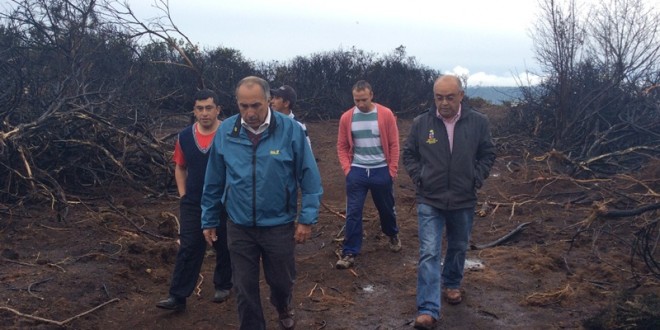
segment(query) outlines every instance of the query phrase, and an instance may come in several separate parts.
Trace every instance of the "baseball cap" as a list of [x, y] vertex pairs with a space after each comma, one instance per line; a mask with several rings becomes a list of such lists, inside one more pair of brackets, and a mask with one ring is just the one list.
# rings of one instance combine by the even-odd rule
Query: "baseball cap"
[[290, 103], [289, 108], [293, 108], [297, 100], [297, 95], [295, 91], [291, 86], [287, 85], [284, 85], [276, 89], [271, 89], [271, 96], [277, 96]]

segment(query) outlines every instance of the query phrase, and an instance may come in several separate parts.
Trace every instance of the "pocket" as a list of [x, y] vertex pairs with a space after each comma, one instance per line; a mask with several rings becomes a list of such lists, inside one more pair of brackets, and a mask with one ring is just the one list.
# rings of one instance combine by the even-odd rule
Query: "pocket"
[[422, 187], [423, 178], [424, 176], [425, 168], [426, 167], [422, 166], [417, 180], [416, 184], [418, 187]]

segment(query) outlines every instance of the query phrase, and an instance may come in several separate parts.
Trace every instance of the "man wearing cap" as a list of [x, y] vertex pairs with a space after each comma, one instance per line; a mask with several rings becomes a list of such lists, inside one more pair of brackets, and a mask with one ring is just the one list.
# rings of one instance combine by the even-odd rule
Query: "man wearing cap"
[[276, 89], [271, 89], [271, 94], [270, 107], [274, 110], [283, 114], [284, 114], [297, 121], [302, 128], [305, 134], [307, 141], [311, 148], [311, 141], [308, 135], [307, 129], [305, 124], [297, 120], [294, 115], [292, 111], [294, 107], [297, 100], [297, 95], [295, 91], [291, 86], [287, 85], [283, 85]]

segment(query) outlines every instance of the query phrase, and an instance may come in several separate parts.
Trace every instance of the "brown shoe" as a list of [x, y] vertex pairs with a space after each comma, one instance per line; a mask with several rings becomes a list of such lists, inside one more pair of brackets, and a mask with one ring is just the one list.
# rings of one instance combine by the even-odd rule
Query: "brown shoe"
[[431, 316], [432, 315], [424, 314], [420, 314], [415, 320], [414, 325], [414, 329], [423, 330], [430, 330], [434, 329], [437, 325], [438, 321]]
[[459, 288], [447, 288], [445, 289], [444, 290], [444, 296], [447, 303], [454, 305], [458, 304], [462, 302], [462, 294]]

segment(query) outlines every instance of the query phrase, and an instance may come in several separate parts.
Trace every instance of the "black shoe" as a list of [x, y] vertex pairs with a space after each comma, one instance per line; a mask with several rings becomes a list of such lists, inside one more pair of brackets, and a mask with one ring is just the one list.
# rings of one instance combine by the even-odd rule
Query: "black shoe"
[[280, 328], [286, 330], [291, 330], [295, 329], [295, 326], [294, 313], [293, 309], [288, 308], [287, 310], [279, 313]]
[[231, 292], [229, 289], [216, 289], [215, 292], [214, 296], [212, 300], [213, 302], [218, 303], [226, 301], [229, 297]]
[[168, 310], [171, 310], [181, 312], [185, 310], [186, 308], [186, 300], [184, 299], [176, 298], [171, 296], [166, 299], [158, 302], [156, 305], [156, 307]]

